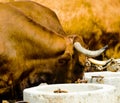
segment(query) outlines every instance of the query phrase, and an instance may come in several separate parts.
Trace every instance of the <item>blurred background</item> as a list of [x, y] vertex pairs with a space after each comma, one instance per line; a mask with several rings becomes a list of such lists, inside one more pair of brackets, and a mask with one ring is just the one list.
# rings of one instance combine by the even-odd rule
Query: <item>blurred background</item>
[[[88, 45], [89, 49], [93, 50], [98, 49], [108, 44], [109, 48], [106, 51], [102, 56], [102, 58], [98, 58], [103, 60], [111, 58], [120, 58], [120, 16], [120, 0], [78, 0], [31, 0], [39, 3], [53, 10], [57, 15], [63, 27], [63, 28], [67, 35], [74, 34], [81, 35], [83, 38], [85, 43]], [[0, 0], [0, 2], [19, 1], [21, 0]], [[25, 0], [28, 1], [30, 0]]]

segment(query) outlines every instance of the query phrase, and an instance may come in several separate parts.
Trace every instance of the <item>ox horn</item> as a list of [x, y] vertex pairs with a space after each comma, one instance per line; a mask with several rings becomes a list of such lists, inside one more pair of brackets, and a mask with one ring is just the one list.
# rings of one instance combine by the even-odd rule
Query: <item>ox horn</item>
[[91, 63], [103, 66], [108, 64], [109, 63], [113, 61], [113, 59], [109, 59], [105, 61], [102, 61], [91, 58], [88, 58], [88, 61], [92, 62]]
[[105, 51], [108, 46], [109, 45], [107, 45], [102, 48], [98, 50], [92, 51], [84, 48], [84, 46], [83, 48], [79, 42], [75, 42], [74, 45], [75, 49], [80, 52], [90, 57], [94, 57], [98, 56]]

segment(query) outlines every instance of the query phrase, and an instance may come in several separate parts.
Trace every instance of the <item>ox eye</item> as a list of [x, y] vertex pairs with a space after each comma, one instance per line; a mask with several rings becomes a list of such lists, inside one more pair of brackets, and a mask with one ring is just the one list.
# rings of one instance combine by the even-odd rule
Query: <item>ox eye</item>
[[63, 57], [65, 58], [60, 58], [58, 61], [60, 65], [64, 65], [68, 63], [70, 60], [70, 58], [68, 57]]
[[59, 58], [58, 62], [61, 66], [62, 65], [66, 64], [70, 61], [71, 57], [69, 53], [67, 53], [64, 55], [60, 58]]
[[73, 60], [75, 57], [75, 55], [72, 55]]
[[68, 60], [67, 60], [63, 58], [61, 59], [59, 59], [59, 63], [62, 65], [67, 64]]

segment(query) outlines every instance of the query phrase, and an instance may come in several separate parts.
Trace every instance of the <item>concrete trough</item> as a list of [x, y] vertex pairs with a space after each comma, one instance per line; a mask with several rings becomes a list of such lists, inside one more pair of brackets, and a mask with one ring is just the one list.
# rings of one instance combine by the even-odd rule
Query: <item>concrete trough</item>
[[115, 94], [116, 90], [114, 86], [100, 84], [84, 83], [80, 84], [58, 84], [48, 85], [38, 86], [30, 88], [25, 89], [23, 92], [23, 97], [24, 101], [26, 101], [30, 103], [116, 103], [116, 99]]
[[115, 86], [116, 87], [116, 91], [117, 103], [120, 103], [120, 72], [110, 72], [106, 71], [104, 72], [91, 72], [85, 73], [85, 80], [87, 80], [89, 84], [90, 83], [105, 84]]

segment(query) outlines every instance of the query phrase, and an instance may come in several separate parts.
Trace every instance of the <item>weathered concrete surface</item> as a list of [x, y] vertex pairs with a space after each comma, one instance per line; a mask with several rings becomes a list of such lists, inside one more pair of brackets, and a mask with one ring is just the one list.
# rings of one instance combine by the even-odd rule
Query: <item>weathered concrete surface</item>
[[[24, 101], [28, 101], [30, 103], [95, 103], [93, 102], [98, 103], [116, 103], [115, 90], [116, 89], [112, 86], [107, 85], [93, 84], [57, 84], [55, 85], [38, 86], [37, 87], [29, 88], [24, 90]], [[57, 89], [61, 89], [61, 91], [67, 91], [67, 93], [54, 93], [55, 90], [59, 90]]]
[[93, 83], [102, 84], [106, 84], [110, 85], [115, 86], [117, 90], [116, 91], [117, 103], [120, 103], [120, 72], [88, 72], [90, 73], [85, 73], [85, 79], [88, 80], [88, 83]]

